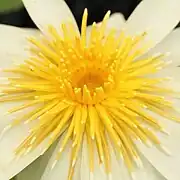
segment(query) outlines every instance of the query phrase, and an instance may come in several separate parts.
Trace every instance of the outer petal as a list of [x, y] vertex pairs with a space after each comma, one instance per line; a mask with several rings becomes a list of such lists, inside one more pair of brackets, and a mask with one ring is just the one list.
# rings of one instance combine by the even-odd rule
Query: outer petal
[[49, 25], [53, 25], [55, 28], [60, 29], [60, 25], [63, 23], [69, 21], [67, 20], [72, 20], [72, 21], [76, 28], [77, 31], [78, 29], [76, 22], [69, 8], [65, 2], [64, 0], [23, 0], [25, 6], [28, 12], [33, 20], [40, 29], [44, 32], [47, 30], [47, 26]]
[[176, 124], [168, 121], [166, 122], [164, 121], [170, 133], [171, 133], [169, 137], [167, 138], [161, 136], [161, 140], [162, 142], [168, 149], [172, 155], [173, 156], [168, 156], [160, 151], [154, 147], [149, 149], [143, 146], [144, 145], [139, 145], [139, 146], [141, 149], [141, 151], [144, 155], [162, 175], [169, 180], [178, 180], [180, 176], [179, 168], [180, 158], [179, 152], [180, 150], [179, 140], [180, 136], [180, 129], [179, 125]]
[[54, 152], [47, 166], [41, 179], [42, 180], [54, 180], [63, 179], [67, 179], [68, 175], [69, 164], [70, 158], [70, 148], [68, 145], [68, 148], [63, 152], [62, 157], [56, 164], [54, 168], [53, 167], [54, 161], [55, 163], [57, 153], [59, 149], [58, 145], [57, 148]]
[[[166, 180], [149, 162], [142, 156], [141, 155], [142, 166], [137, 167], [132, 174], [129, 173], [126, 166], [122, 160], [123, 159], [117, 159], [117, 158], [113, 150], [111, 151], [112, 165], [112, 180]], [[140, 166], [140, 163], [139, 164]]]
[[90, 171], [89, 164], [89, 156], [88, 151], [87, 142], [85, 139], [82, 146], [82, 152], [81, 167], [81, 180], [86, 179], [86, 180], [90, 180], [93, 175]]
[[178, 23], [180, 19], [180, 13], [179, 9], [180, 5], [180, 1], [178, 0], [143, 0], [135, 10], [127, 21], [127, 23], [126, 28], [129, 33], [134, 34], [141, 33], [145, 31], [147, 32], [147, 38], [146, 36], [145, 42], [149, 42], [151, 43], [150, 47], [152, 47], [161, 41]]
[[158, 53], [169, 53], [165, 59], [163, 60], [171, 62], [172, 66], [179, 66], [180, 64], [180, 40], [179, 42], [180, 36], [180, 28], [178, 28], [173, 31], [162, 41], [147, 53], [146, 55], [152, 55]]
[[[15, 156], [14, 155], [14, 150], [28, 134], [29, 129], [29, 125], [22, 124], [12, 129], [5, 133], [3, 137], [0, 137], [0, 169], [9, 179], [18, 173], [40, 155], [44, 147], [40, 146], [37, 150], [27, 156], [23, 157], [18, 160], [13, 160]], [[28, 55], [24, 48], [28, 47], [27, 40], [26, 42], [26, 37], [33, 35], [39, 35], [39, 32], [31, 30], [25, 30], [18, 28], [8, 26], [0, 25], [0, 37], [1, 41], [0, 46], [0, 68], [8, 68], [12, 67], [13, 60], [17, 60], [17, 63], [21, 63]], [[20, 103], [0, 103], [0, 131], [1, 133], [6, 126], [13, 120], [16, 115], [5, 115], [9, 108]], [[1, 71], [0, 76], [3, 76]], [[2, 82], [2, 78], [1, 80], [0, 82]]]
[[[140, 170], [139, 168], [132, 174], [130, 174], [127, 169], [127, 168], [123, 162], [122, 159], [117, 159], [117, 158], [114, 151], [112, 146], [110, 147], [111, 159], [111, 167], [112, 171], [109, 177], [109, 179], [116, 180], [166, 180], [143, 156], [141, 157], [143, 165], [143, 168], [142, 166]], [[83, 146], [82, 154], [81, 167], [81, 180], [86, 179], [86, 180], [90, 180], [93, 177], [94, 180], [98, 180], [100, 179], [104, 180], [108, 179], [108, 178], [102, 166], [98, 163], [98, 159], [96, 156], [95, 161], [94, 173], [92, 174], [89, 169], [89, 157], [87, 145], [86, 141], [84, 141]]]
[[119, 13], [115, 13], [111, 15], [109, 19], [107, 24], [107, 28], [113, 28], [117, 30], [119, 30], [123, 27], [126, 20], [125, 19], [123, 15], [124, 14]]
[[[60, 147], [61, 143], [61, 137], [60, 140], [50, 159], [45, 171], [41, 179], [42, 180], [57, 180], [61, 179], [63, 180], [67, 179], [68, 175], [68, 171], [70, 167], [71, 153], [71, 149], [72, 145], [70, 142], [67, 146], [63, 152], [60, 159], [56, 162], [56, 157]], [[79, 159], [76, 164], [75, 173], [73, 177], [73, 180], [80, 180], [80, 159]], [[62, 137], [64, 137], [63, 135]]]
[[[108, 34], [109, 30], [114, 29], [115, 29], [119, 32], [124, 26], [125, 24], [125, 20], [124, 16], [120, 13], [116, 13], [112, 14], [108, 20], [106, 29]], [[87, 39], [89, 39], [92, 27], [92, 26], [93, 25], [87, 27]], [[99, 22], [98, 24], [100, 24]]]
[[[169, 133], [171, 135], [167, 136], [166, 136], [162, 134], [157, 134], [165, 148], [168, 154], [170, 152], [169, 156], [164, 153], [163, 153], [154, 147], [150, 148], [148, 148], [143, 145], [138, 143], [138, 147], [139, 147], [143, 155], [147, 158], [149, 162], [153, 164], [153, 165], [163, 176], [169, 180], [179, 180], [180, 176], [179, 166], [180, 162], [180, 145], [179, 141], [180, 137], [180, 124], [165, 119], [161, 117], [157, 116], [158, 120], [163, 124]], [[170, 87], [178, 91], [180, 90], [180, 85], [178, 82], [180, 73], [179, 68], [173, 68], [163, 72], [166, 74], [169, 74], [169, 76], [172, 76], [174, 80], [170, 81], [172, 82], [168, 84], [168, 87]], [[180, 113], [180, 103], [179, 99], [175, 99], [174, 102], [176, 108]]]
[[51, 156], [57, 144], [58, 143], [54, 143], [54, 144], [47, 152], [46, 151], [44, 155], [40, 157], [31, 164], [21, 172], [15, 177], [16, 179], [17, 180], [40, 180], [41, 177], [44, 172], [44, 171]]
[[99, 160], [98, 156], [97, 151], [98, 150], [94, 149], [94, 156], [95, 154], [94, 161], [94, 172], [91, 172], [89, 166], [89, 154], [87, 142], [88, 141], [84, 140], [82, 150], [81, 168], [81, 180], [85, 180], [83, 179], [90, 180], [100, 180], [98, 179], [106, 180], [107, 178], [107, 176], [104, 169], [103, 165], [99, 164]]
[[132, 176], [133, 180], [168, 180], [156, 170], [150, 162], [148, 162], [146, 158], [142, 155], [141, 154], [141, 159], [143, 166], [139, 169], [138, 169], [134, 172], [133, 172]]
[[15, 62], [20, 63], [24, 61], [24, 60], [29, 54], [27, 50], [28, 46], [29, 48], [29, 42], [28, 44], [27, 38], [31, 36], [39, 37], [40, 36], [40, 32], [37, 30], [31, 29], [27, 29], [19, 28], [11, 26], [5, 25], [0, 25], [0, 42], [1, 40], [0, 47], [0, 68], [9, 68], [9, 66], [12, 67], [14, 61], [17, 61]]
[[[114, 29], [119, 30], [123, 28], [121, 27], [123, 27], [125, 23], [125, 19], [123, 15], [120, 13], [116, 13], [112, 14], [108, 20], [107, 25], [107, 29]], [[87, 28], [87, 32], [91, 31], [92, 26], [88, 26]], [[98, 24], [100, 24], [99, 22]]]
[[169, 99], [176, 104], [174, 106], [180, 113], [179, 100], [179, 95], [178, 95], [180, 91], [180, 83], [179, 79], [180, 75], [180, 68], [178, 67], [174, 67], [170, 66], [165, 68], [160, 71], [159, 72], [159, 73], [154, 76], [164, 78], [169, 78], [169, 81], [167, 81], [162, 84], [163, 86], [164, 87], [169, 88], [175, 91], [176, 92], [178, 93], [174, 94], [175, 99]]
[[[0, 147], [1, 151], [0, 156], [0, 164], [1, 170], [9, 177], [7, 178], [11, 178], [17, 174], [33, 161], [42, 154], [42, 153], [46, 146], [46, 143], [41, 144], [36, 150], [29, 154], [18, 159], [16, 159], [16, 154], [15, 156], [14, 151], [24, 138], [28, 136], [30, 128], [26, 125], [22, 124], [23, 125], [17, 125], [19, 126], [13, 128], [5, 133], [3, 137], [1, 137], [0, 142]], [[13, 116], [3, 116], [3, 113], [7, 111], [7, 105], [6, 108], [0, 108], [1, 118], [2, 119], [8, 121], [6, 122], [10, 122], [13, 118]]]
[[[28, 135], [30, 130], [30, 126], [29, 124], [22, 124], [9, 130], [0, 137], [0, 164], [0, 170], [4, 172], [4, 173], [9, 179], [16, 175], [37, 158], [41, 155], [48, 143], [44, 142], [43, 142], [37, 149], [27, 155], [17, 158], [17, 157], [14, 152], [17, 147]], [[11, 122], [16, 116], [10, 115], [4, 115], [6, 111], [7, 113], [8, 108], [12, 107], [12, 103], [8, 103], [10, 104], [2, 105], [0, 107], [1, 120], [0, 127], [0, 132], [4, 128], [9, 126], [5, 126], [5, 124], [7, 124]], [[32, 126], [34, 126], [35, 125], [30, 125]]]
[[4, 174], [1, 170], [0, 172], [0, 179], [3, 180], [9, 180]]
[[127, 168], [122, 160], [123, 159], [117, 159], [117, 157], [113, 149], [113, 147], [111, 147], [112, 151], [111, 149], [111, 157], [112, 173], [112, 179], [115, 180], [132, 180], [131, 176], [128, 172]]

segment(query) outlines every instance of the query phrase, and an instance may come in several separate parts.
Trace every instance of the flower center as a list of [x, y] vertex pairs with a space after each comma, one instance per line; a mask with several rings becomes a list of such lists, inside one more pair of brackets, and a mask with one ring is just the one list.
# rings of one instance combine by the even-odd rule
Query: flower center
[[82, 86], [87, 85], [87, 88], [91, 91], [92, 91], [96, 88], [101, 86], [103, 83], [103, 77], [102, 77], [98, 74], [93, 73], [89, 72], [85, 74], [84, 75], [80, 80], [79, 78], [79, 81], [77, 83], [77, 87], [84, 87]]
[[[108, 72], [107, 68], [100, 67], [90, 63], [90, 65], [80, 67], [76, 69], [71, 73], [70, 74], [69, 81], [69, 86], [71, 86], [73, 92], [70, 93], [69, 96], [80, 103], [85, 104], [94, 104], [98, 102], [100, 102], [105, 99], [107, 94], [113, 87], [113, 77], [110, 72]], [[65, 90], [67, 93], [67, 83], [65, 80], [64, 85]]]
[[92, 67], [85, 68], [81, 69], [77, 69], [75, 74], [72, 76], [75, 76], [75, 78], [72, 77], [72, 82], [75, 87], [79, 88], [83, 88], [85, 84], [87, 87], [92, 93], [96, 88], [101, 87], [102, 87], [104, 83], [107, 79], [108, 73], [103, 71], [101, 68], [97, 68], [92, 66]]
[[63, 92], [65, 92], [66, 96], [72, 100], [82, 104], [88, 105], [89, 104], [95, 104], [100, 102], [104, 100], [109, 92], [112, 90], [114, 83], [113, 77], [110, 71], [109, 73], [106, 67], [100, 67], [90, 63], [89, 64], [85, 66], [81, 66], [77, 68], [71, 72], [69, 74], [63, 81]]

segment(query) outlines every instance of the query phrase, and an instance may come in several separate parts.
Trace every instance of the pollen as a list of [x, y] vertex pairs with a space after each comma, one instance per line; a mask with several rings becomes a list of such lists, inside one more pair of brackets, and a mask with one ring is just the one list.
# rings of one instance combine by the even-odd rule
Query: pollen
[[79, 160], [83, 142], [87, 141], [87, 149], [89, 152], [89, 169], [92, 174], [95, 168], [94, 163], [95, 153], [97, 152], [100, 164], [102, 164], [107, 174], [111, 175], [111, 156], [110, 149], [112, 148], [117, 153], [117, 159], [121, 158], [131, 173], [141, 162], [138, 149], [135, 142], [139, 141], [148, 146], [150, 142], [162, 151], [163, 147], [155, 132], [165, 133], [164, 129], [158, 119], [152, 114], [155, 114], [174, 121], [179, 121], [179, 117], [175, 116], [173, 104], [169, 99], [175, 92], [163, 85], [169, 80], [164, 77], [155, 76], [159, 71], [167, 65], [163, 59], [165, 55], [161, 54], [150, 56], [140, 56], [148, 50], [142, 43], [146, 37], [146, 32], [132, 36], [128, 35], [125, 30], [118, 31], [106, 28], [110, 12], [108, 11], [100, 25], [93, 23], [90, 35], [86, 34], [87, 21], [88, 15], [87, 9], [85, 9], [82, 20], [81, 34], [79, 35], [71, 22], [64, 23], [57, 29], [50, 25], [47, 27], [49, 35], [43, 35], [41, 39], [29, 38], [31, 56], [24, 60], [23, 64], [17, 65], [12, 69], [4, 69], [4, 72], [7, 76], [9, 84], [1, 84], [2, 92], [0, 98], [1, 104], [14, 101], [21, 101], [22, 105], [9, 109], [9, 113], [14, 113], [27, 110], [22, 116], [17, 116], [5, 130], [15, 127], [22, 123], [28, 123], [35, 122], [36, 125], [32, 127], [29, 135], [20, 143], [15, 151], [16, 156], [22, 156], [36, 149], [43, 141], [48, 139], [47, 150], [59, 137], [63, 140], [59, 148], [55, 162], [60, 161], [62, 153], [66, 148], [68, 143], [72, 141], [71, 152], [71, 156], [68, 179], [72, 180], [77, 160]]

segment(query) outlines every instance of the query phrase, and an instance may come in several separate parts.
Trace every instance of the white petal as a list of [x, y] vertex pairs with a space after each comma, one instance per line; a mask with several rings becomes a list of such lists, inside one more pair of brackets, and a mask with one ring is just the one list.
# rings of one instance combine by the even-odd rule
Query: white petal
[[131, 175], [128, 171], [127, 168], [122, 159], [118, 159], [113, 150], [113, 149], [112, 145], [110, 149], [111, 157], [111, 174], [107, 175], [101, 165], [98, 164], [98, 159], [96, 155], [95, 160], [95, 170], [93, 174], [89, 171], [89, 162], [88, 157], [89, 159], [87, 145], [86, 141], [84, 141], [83, 146], [82, 156], [81, 167], [81, 180], [85, 179], [88, 180], [89, 180], [93, 177], [94, 180], [98, 180], [100, 179], [105, 180], [109, 178], [109, 180], [111, 179], [114, 180], [166, 180], [143, 156], [141, 158], [143, 165], [144, 166], [140, 168], [142, 169], [137, 168]]
[[99, 179], [105, 180], [107, 179], [107, 175], [104, 168], [104, 165], [100, 164], [99, 162], [99, 158], [97, 153], [97, 149], [94, 149], [94, 156], [95, 154], [94, 161], [94, 172], [90, 172], [89, 163], [89, 157], [87, 141], [85, 140], [84, 139], [82, 151], [81, 168], [81, 180], [85, 179], [88, 180], [101, 180]]
[[141, 169], [138, 169], [132, 173], [132, 176], [133, 180], [168, 180], [160, 174], [153, 166], [153, 165], [148, 162], [146, 158], [142, 155], [141, 154], [141, 158], [140, 156], [143, 166]]
[[172, 155], [173, 156], [169, 156], [164, 153], [163, 153], [154, 147], [152, 148], [147, 148], [144, 146], [139, 144], [141, 151], [144, 155], [149, 161], [163, 176], [169, 180], [178, 180], [180, 176], [179, 168], [180, 160], [180, 145], [179, 141], [180, 135], [180, 125], [176, 124], [177, 123], [170, 122], [167, 120], [168, 121], [164, 121], [164, 123], [166, 126], [167, 131], [170, 132], [170, 136], [168, 137], [164, 137], [161, 135], [158, 136], [160, 137], [162, 144], [169, 150]]
[[[123, 28], [125, 23], [125, 19], [123, 15], [120, 13], [115, 13], [111, 15], [107, 22], [107, 33], [112, 29], [114, 29], [118, 31], [118, 32]], [[87, 27], [87, 38], [91, 37], [90, 36], [91, 31], [92, 27], [92, 25], [91, 25]], [[98, 23], [99, 26], [101, 23]]]
[[[123, 159], [117, 159], [117, 157], [114, 151], [113, 150], [113, 149], [111, 151], [111, 155], [112, 171], [112, 180], [132, 180], [130, 174], [128, 172], [127, 168], [122, 160]], [[114, 147], [111, 147], [112, 149]]]
[[[163, 134], [158, 133], [157, 135], [160, 139], [167, 152], [169, 151], [172, 156], [169, 156], [164, 153], [163, 153], [154, 147], [150, 148], [148, 148], [143, 145], [138, 143], [138, 147], [139, 147], [142, 153], [148, 160], [163, 176], [169, 180], [179, 180], [180, 176], [179, 166], [180, 162], [180, 141], [179, 143], [180, 135], [180, 124], [165, 119], [156, 115], [155, 117], [159, 120], [162, 125], [163, 123], [165, 130], [171, 134], [168, 137]], [[166, 71], [167, 74], [171, 74], [173, 77], [172, 82], [168, 83], [168, 87], [172, 88], [175, 90], [180, 91], [180, 85], [178, 82], [180, 73], [179, 68], [173, 68], [168, 70], [170, 71]], [[172, 102], [175, 104], [175, 108], [180, 112], [180, 103], [179, 99], [172, 99]]]
[[54, 143], [52, 147], [46, 152], [31, 164], [16, 176], [16, 180], [40, 180], [41, 176], [42, 178], [42, 174], [43, 174], [49, 160], [57, 144], [58, 143]]
[[72, 21], [75, 26], [76, 30], [78, 30], [78, 28], [76, 24], [76, 22], [69, 8], [65, 2], [64, 0], [23, 0], [25, 6], [28, 12], [35, 23], [44, 33], [47, 29], [48, 25], [53, 25], [55, 28], [60, 29], [60, 25], [63, 23], [69, 21], [67, 20], [72, 20]]
[[4, 174], [1, 170], [0, 172], [0, 179], [3, 180], [9, 180]]
[[40, 32], [36, 30], [30, 29], [23, 29], [11, 26], [5, 25], [0, 25], [0, 41], [1, 39], [0, 48], [0, 68], [11, 68], [13, 64], [14, 61], [18, 63], [19, 63], [23, 62], [25, 58], [29, 55], [29, 51], [28, 53], [27, 49], [29, 47], [29, 43], [27, 40], [28, 37], [32, 37], [33, 36], [38, 37], [40, 36]]
[[173, 31], [164, 39], [157, 45], [146, 54], [147, 55], [155, 55], [157, 53], [168, 53], [164, 60], [171, 63], [170, 65], [175, 66], [179, 66], [180, 64], [180, 48], [179, 50], [180, 44], [180, 40], [179, 42], [180, 36], [180, 28], [178, 28]]
[[[115, 13], [111, 15], [107, 22], [107, 30], [115, 29], [119, 31], [121, 29], [122, 29], [125, 23], [125, 20], [124, 16], [120, 13]], [[92, 26], [88, 26], [87, 29], [88, 34], [89, 32], [90, 30], [91, 32]], [[101, 23], [98, 23], [99, 26]]]
[[147, 36], [145, 43], [147, 41], [151, 43], [150, 47], [152, 47], [163, 39], [178, 23], [180, 19], [180, 13], [179, 9], [180, 5], [180, 1], [178, 0], [143, 0], [138, 6], [127, 21], [127, 25], [126, 28], [129, 33], [134, 34], [141, 33], [145, 31], [148, 33]]
[[[180, 84], [179, 80], [180, 72], [180, 67], [176, 67], [168, 66], [163, 69], [159, 71], [159, 75], [162, 77], [169, 77], [170, 79], [169, 83], [170, 82], [171, 83], [175, 83], [177, 85], [179, 82]], [[180, 86], [176, 86], [176, 91], [180, 91]], [[172, 88], [170, 85], [169, 88]]]
[[[14, 150], [27, 135], [29, 129], [28, 125], [23, 124], [10, 130], [4, 134], [4, 135], [0, 140], [0, 169], [6, 174], [8, 178], [10, 178], [17, 174], [41, 154], [41, 147], [32, 153], [27, 156], [23, 157], [23, 158], [16, 161], [10, 162], [13, 160], [14, 156]], [[13, 65], [13, 60], [17, 61], [17, 63], [21, 63], [26, 57], [27, 59], [28, 54], [29, 53], [24, 50], [28, 47], [28, 44], [26, 38], [33, 35], [35, 36], [39, 35], [39, 32], [35, 30], [26, 30], [9, 26], [1, 25], [0, 26], [0, 37], [1, 41], [0, 46], [0, 68], [11, 68]], [[15, 115], [5, 115], [9, 108], [19, 104], [20, 103], [1, 103], [0, 106], [0, 120], [1, 118], [0, 125], [0, 132], [4, 131], [8, 126], [9, 123], [14, 119]], [[0, 75], [2, 77], [2, 71]], [[2, 78], [1, 80], [2, 83]]]
[[123, 14], [119, 13], [115, 13], [111, 15], [109, 19], [107, 24], [107, 28], [113, 28], [117, 30], [119, 30], [123, 27], [125, 22], [125, 18], [124, 18]]
[[[16, 175], [32, 162], [38, 157], [41, 155], [47, 144], [48, 143], [43, 143], [35, 150], [31, 153], [27, 154], [27, 155], [20, 158], [16, 159], [17, 157], [14, 152], [15, 150], [22, 141], [28, 136], [30, 128], [30, 124], [22, 124], [17, 126], [16, 126], [4, 133], [0, 140], [0, 151], [1, 149], [0, 158], [0, 167], [2, 171], [6, 174], [9, 179]], [[10, 115], [4, 115], [6, 111], [7, 113], [8, 108], [6, 108], [12, 106], [12, 102], [8, 104], [1, 104], [0, 109], [1, 119], [0, 128], [0, 132], [2, 132], [4, 128], [8, 127], [8, 123], [12, 121], [16, 116]]]
[[[49, 161], [46, 169], [41, 179], [42, 180], [57, 180], [61, 179], [64, 180], [68, 178], [68, 173], [70, 166], [71, 152], [71, 148], [72, 144], [70, 142], [62, 153], [61, 158], [57, 161], [56, 162], [56, 157], [58, 152], [60, 148], [61, 142], [62, 142], [61, 139], [57, 146], [52, 156]], [[79, 158], [76, 164], [75, 171], [73, 178], [73, 180], [80, 180], [80, 160]], [[63, 135], [62, 138], [64, 137]]]
[[[99, 163], [99, 159], [97, 151], [97, 149], [95, 149], [95, 151], [94, 156], [95, 154], [94, 161], [94, 171], [93, 175], [94, 179], [92, 180], [96, 180], [103, 179], [103, 180], [107, 179], [107, 175], [105, 171], [104, 165]], [[83, 166], [82, 169], [83, 171]]]
[[[180, 75], [180, 67], [174, 67], [171, 66], [167, 67], [158, 72], [155, 76], [156, 77], [164, 78], [168, 78], [169, 80], [164, 82], [162, 85], [163, 86], [166, 88], [168, 88], [176, 92], [180, 92], [180, 83], [179, 79]], [[174, 97], [178, 98], [180, 97], [177, 93], [173, 95], [175, 96]], [[177, 109], [178, 108], [180, 108], [179, 106], [174, 107]]]
[[167, 180], [148, 162], [143, 156], [139, 157], [141, 158], [141, 162], [139, 162], [140, 165], [142, 163], [143, 166], [142, 167], [138, 167], [130, 174], [127, 169], [127, 167], [122, 160], [123, 159], [118, 159], [117, 161], [117, 157], [116, 157], [114, 152], [112, 150], [111, 154], [112, 160], [112, 180]]
[[90, 171], [89, 164], [89, 155], [88, 151], [87, 142], [85, 139], [83, 142], [82, 151], [81, 166], [81, 180], [86, 179], [86, 180], [90, 180], [93, 175]]

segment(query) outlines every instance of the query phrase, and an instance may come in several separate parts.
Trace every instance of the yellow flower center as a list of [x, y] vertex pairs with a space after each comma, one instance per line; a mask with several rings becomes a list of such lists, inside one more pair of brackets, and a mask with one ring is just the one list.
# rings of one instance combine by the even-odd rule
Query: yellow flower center
[[106, 25], [111, 12], [106, 14], [100, 26], [93, 23], [91, 32], [88, 38], [86, 34], [87, 12], [85, 9], [82, 22], [81, 36], [75, 31], [72, 23], [62, 24], [61, 31], [49, 25], [49, 36], [43, 36], [41, 40], [30, 38], [32, 55], [20, 65], [13, 69], [9, 69], [3, 70], [7, 73], [10, 72], [17, 76], [8, 78], [9, 84], [4, 85], [3, 92], [0, 98], [0, 102], [15, 101], [22, 101], [26, 100], [26, 103], [9, 110], [9, 113], [14, 113], [26, 109], [30, 107], [29, 112], [13, 120], [9, 127], [13, 127], [24, 122], [28, 123], [35, 121], [37, 125], [32, 128], [30, 133], [19, 146], [16, 150], [16, 155], [23, 155], [34, 150], [46, 139], [50, 140], [45, 150], [48, 149], [55, 140], [60, 137], [62, 141], [55, 161], [60, 160], [61, 155], [69, 142], [72, 142], [71, 153], [71, 161], [69, 169], [69, 179], [72, 179], [76, 163], [83, 144], [87, 141], [87, 149], [89, 156], [89, 167], [91, 172], [94, 173], [94, 164], [95, 150], [98, 154], [99, 162], [104, 165], [107, 174], [111, 174], [111, 148], [117, 152], [117, 158], [122, 157], [130, 172], [134, 169], [134, 162], [138, 164], [141, 163], [135, 141], [139, 140], [147, 146], [150, 142], [162, 150], [164, 149], [155, 133], [165, 131], [157, 119], [153, 115], [149, 114], [150, 111], [163, 117], [178, 121], [178, 117], [174, 117], [174, 110], [171, 102], [167, 98], [174, 92], [164, 87], [163, 84], [166, 79], [156, 77], [155, 74], [166, 64], [162, 59], [164, 55], [159, 55], [139, 58], [146, 50], [144, 46], [139, 46], [147, 33], [143, 33], [133, 37], [128, 35], [123, 31], [117, 33], [114, 29], [106, 31]]
[[[63, 82], [63, 87], [65, 92], [68, 92], [67, 96], [75, 101], [86, 105], [89, 104], [96, 104], [98, 100], [98, 102], [102, 101], [106, 96], [110, 87], [113, 86], [113, 77], [110, 71], [109, 73], [107, 67], [103, 67], [99, 65], [97, 66], [96, 64], [92, 63], [88, 60], [87, 64], [79, 67], [72, 71], [68, 71], [69, 74]], [[68, 91], [67, 91], [67, 87], [68, 87]], [[101, 94], [100, 96], [98, 95]]]
[[73, 87], [79, 88], [83, 88], [85, 84], [86, 86], [87, 84], [88, 89], [92, 91], [93, 92], [96, 88], [104, 86], [104, 82], [107, 81], [108, 76], [108, 72], [105, 71], [101, 68], [93, 65], [91, 66], [85, 67], [81, 67], [75, 70], [77, 71], [73, 72], [71, 79]]

